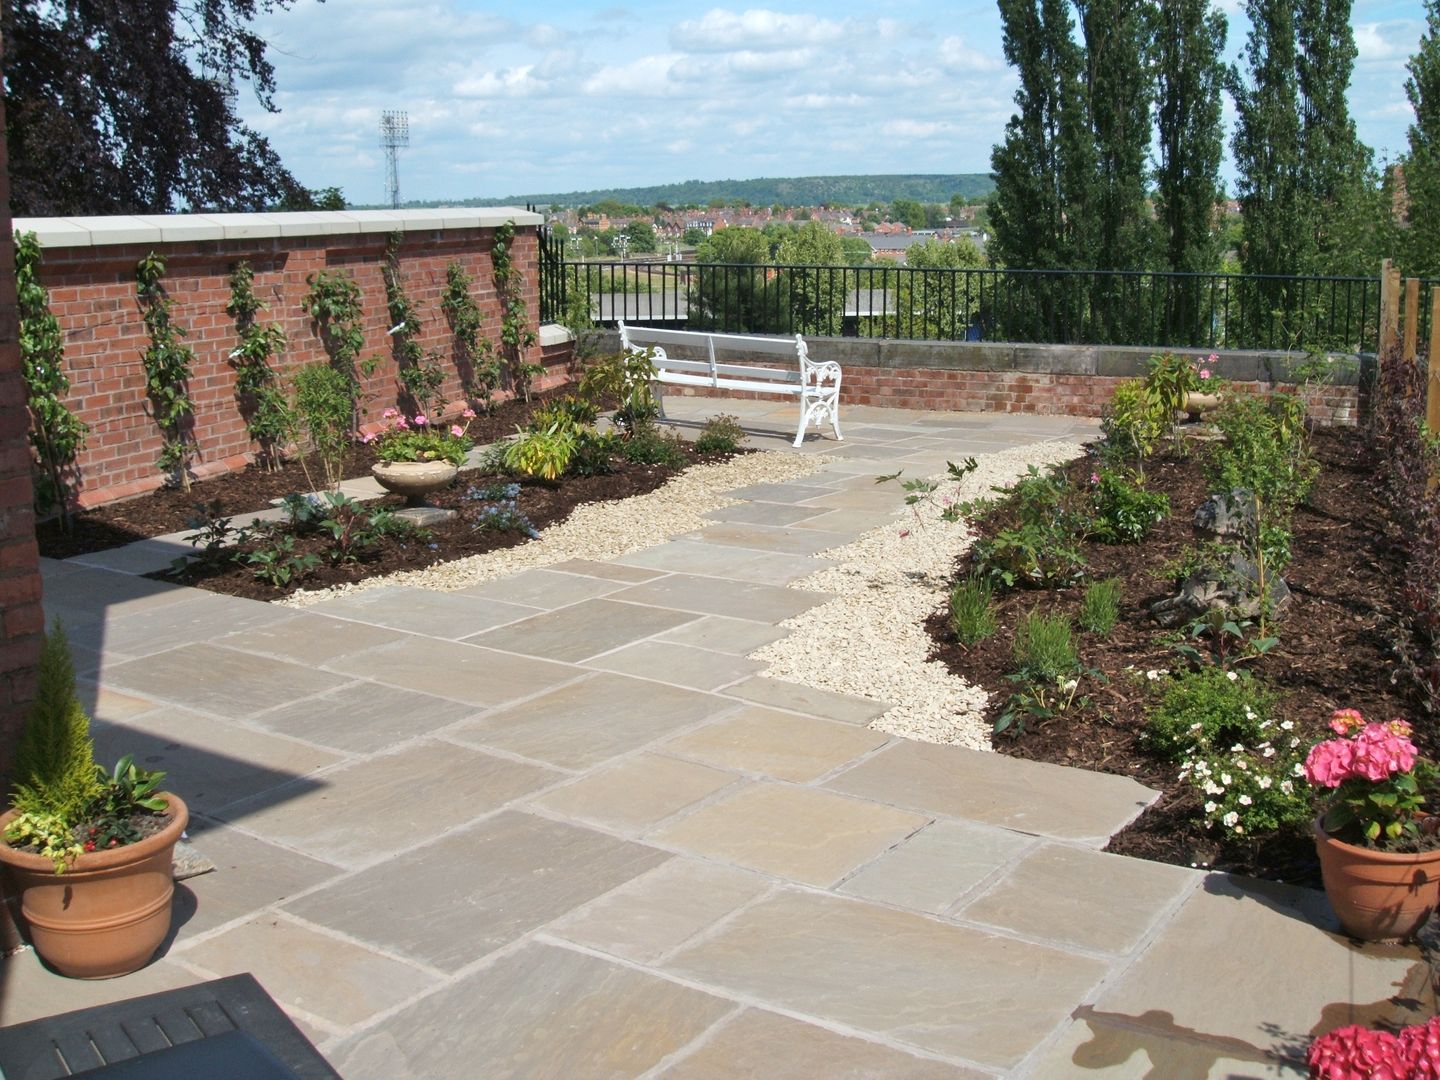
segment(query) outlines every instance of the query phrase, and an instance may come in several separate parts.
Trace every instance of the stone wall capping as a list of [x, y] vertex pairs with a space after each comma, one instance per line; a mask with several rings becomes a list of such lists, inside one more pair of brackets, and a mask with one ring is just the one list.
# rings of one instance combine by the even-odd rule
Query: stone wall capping
[[574, 335], [564, 326], [553, 323], [548, 323], [540, 326], [537, 334], [538, 344], [542, 347], [548, 347], [566, 344], [574, 340]]

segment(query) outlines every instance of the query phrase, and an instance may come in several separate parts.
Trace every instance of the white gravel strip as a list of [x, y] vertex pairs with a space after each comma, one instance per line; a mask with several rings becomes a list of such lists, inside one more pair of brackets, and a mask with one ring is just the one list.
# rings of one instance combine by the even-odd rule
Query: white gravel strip
[[674, 536], [716, 524], [704, 514], [739, 503], [724, 493], [754, 484], [792, 480], [817, 472], [832, 459], [824, 456], [770, 451], [736, 457], [724, 462], [693, 466], [654, 491], [627, 499], [579, 506], [563, 523], [545, 529], [539, 539], [519, 546], [322, 590], [300, 591], [277, 603], [302, 608], [339, 595], [385, 586], [410, 586], [450, 592], [526, 570], [575, 559], [607, 560], [658, 544]]
[[946, 601], [954, 560], [970, 546], [974, 536], [965, 524], [940, 521], [944, 505], [989, 495], [991, 487], [1011, 484], [1031, 466], [1068, 461], [1084, 453], [1083, 443], [1056, 440], [976, 457], [980, 467], [959, 484], [939, 476], [929, 478], [941, 482], [932, 500], [903, 509], [895, 524], [878, 527], [851, 543], [819, 555], [838, 564], [796, 581], [790, 587], [835, 593], [836, 598], [781, 624], [792, 634], [751, 653], [751, 658], [769, 664], [764, 674], [826, 690], [898, 703], [869, 726], [900, 736], [985, 750], [991, 749], [989, 726], [981, 715], [989, 694], [950, 673], [943, 663], [926, 660], [932, 643], [922, 623]]

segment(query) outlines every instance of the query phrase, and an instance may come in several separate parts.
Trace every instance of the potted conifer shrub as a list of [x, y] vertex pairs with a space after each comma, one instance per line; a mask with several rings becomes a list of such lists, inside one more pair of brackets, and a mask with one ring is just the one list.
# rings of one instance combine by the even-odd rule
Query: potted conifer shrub
[[24, 927], [39, 956], [61, 974], [77, 978], [105, 978], [125, 974], [146, 965], [169, 931], [173, 890], [172, 852], [188, 821], [187, 807], [179, 797], [156, 790], [164, 774], [143, 770], [127, 754], [108, 773], [96, 764], [87, 716], [76, 695], [73, 666], [66, 637], [57, 622], [47, 635], [41, 659], [37, 700], [25, 724], [17, 750], [10, 810], [0, 817], [0, 861], [20, 898]]

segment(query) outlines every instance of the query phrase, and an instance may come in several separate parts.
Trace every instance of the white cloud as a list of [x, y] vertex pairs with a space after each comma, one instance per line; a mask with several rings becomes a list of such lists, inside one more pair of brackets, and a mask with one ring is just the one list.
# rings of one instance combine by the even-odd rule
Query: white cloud
[[916, 139], [929, 138], [948, 130], [951, 126], [948, 122], [934, 121], [921, 121], [905, 119], [887, 121], [882, 128], [882, 133], [890, 137], [906, 139]]
[[787, 14], [761, 9], [753, 9], [740, 13], [714, 8], [699, 19], [681, 22], [671, 31], [671, 42], [679, 49], [701, 52], [712, 51], [787, 49], [800, 45], [822, 45], [838, 41], [844, 34], [844, 27], [839, 23], [810, 14]]
[[525, 65], [499, 71], [488, 71], [466, 78], [455, 84], [453, 91], [458, 97], [482, 98], [505, 97], [525, 97], [543, 90], [547, 84], [534, 77], [534, 65]]
[[938, 57], [941, 65], [950, 71], [960, 73], [997, 71], [1006, 69], [1006, 64], [1000, 55], [990, 55], [972, 48], [958, 34], [944, 38], [941, 42], [938, 51]]
[[594, 96], [620, 96], [664, 97], [670, 92], [670, 74], [680, 57], [674, 54], [656, 54], [602, 68], [584, 82], [582, 88], [584, 93]]

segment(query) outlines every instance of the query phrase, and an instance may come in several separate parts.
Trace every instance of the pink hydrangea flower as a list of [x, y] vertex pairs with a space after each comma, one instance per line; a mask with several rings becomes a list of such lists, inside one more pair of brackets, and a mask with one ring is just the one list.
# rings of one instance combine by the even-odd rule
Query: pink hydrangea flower
[[1336, 739], [1317, 744], [1311, 748], [1303, 767], [1307, 780], [1314, 785], [1330, 788], [1338, 787], [1353, 774], [1354, 747], [1349, 741]]
[[1311, 1076], [1323, 1080], [1431, 1080], [1440, 1076], [1440, 1018], [1434, 1018], [1425, 1024], [1405, 1027], [1398, 1035], [1354, 1025], [1338, 1028], [1314, 1040], [1306, 1057]]

